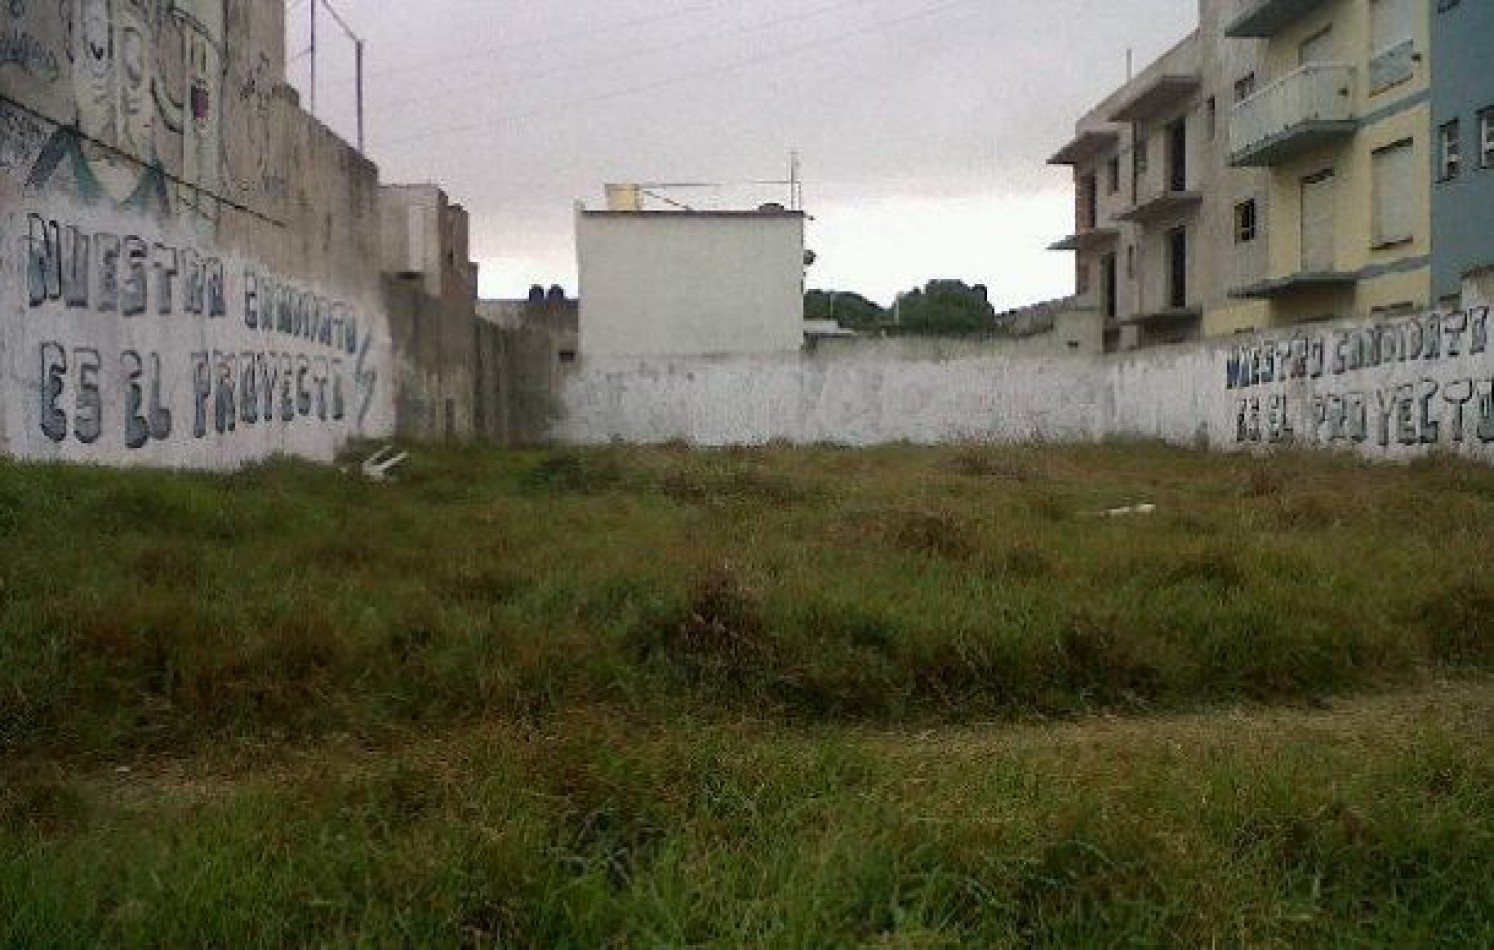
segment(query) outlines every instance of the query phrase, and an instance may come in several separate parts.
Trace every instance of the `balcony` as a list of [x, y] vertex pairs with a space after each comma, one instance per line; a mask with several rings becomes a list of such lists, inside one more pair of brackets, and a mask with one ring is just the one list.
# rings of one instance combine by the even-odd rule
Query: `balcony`
[[1272, 38], [1292, 23], [1325, 4], [1326, 0], [1260, 0], [1224, 28], [1225, 36], [1233, 38]]
[[1163, 74], [1144, 82], [1134, 93], [1121, 103], [1110, 113], [1109, 118], [1112, 122], [1136, 122], [1143, 121], [1183, 105], [1201, 88], [1202, 82], [1198, 74]]
[[1322, 144], [1352, 136], [1358, 129], [1353, 100], [1354, 71], [1350, 65], [1339, 63], [1309, 63], [1233, 107], [1230, 121], [1230, 164], [1237, 167], [1266, 167], [1279, 164]]
[[1360, 280], [1358, 272], [1322, 271], [1305, 271], [1283, 277], [1268, 279], [1230, 290], [1227, 296], [1237, 300], [1274, 300], [1288, 298], [1299, 294], [1347, 289], [1355, 286]]
[[1048, 164], [1077, 166], [1090, 163], [1101, 154], [1116, 149], [1120, 140], [1119, 133], [1113, 130], [1092, 129], [1081, 132], [1074, 139], [1048, 160]]
[[1202, 195], [1199, 191], [1179, 190], [1168, 190], [1149, 196], [1144, 196], [1132, 207], [1114, 215], [1114, 219], [1146, 226], [1165, 220], [1174, 220], [1186, 213], [1190, 213], [1198, 208], [1202, 201]]
[[1119, 233], [1116, 228], [1084, 228], [1049, 246], [1049, 250], [1056, 251], [1083, 251], [1117, 240]]

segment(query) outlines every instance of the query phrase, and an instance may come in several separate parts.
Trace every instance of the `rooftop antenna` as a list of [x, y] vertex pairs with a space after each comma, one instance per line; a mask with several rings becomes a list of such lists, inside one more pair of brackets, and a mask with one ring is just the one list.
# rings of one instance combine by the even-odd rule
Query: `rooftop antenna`
[[1126, 80], [1129, 84], [1134, 78], [1134, 48], [1127, 48], [1126, 55]]
[[312, 0], [310, 5], [311, 41], [310, 50], [311, 64], [310, 97], [312, 114], [316, 115], [317, 83], [317, 8], [325, 6], [326, 11], [354, 45], [356, 74], [355, 78], [356, 90], [357, 140], [359, 153], [365, 153], [365, 113], [364, 76], [365, 42], [351, 28], [344, 18], [328, 0]]
[[803, 211], [803, 190], [801, 172], [801, 157], [798, 150], [792, 150], [790, 154], [790, 208], [794, 211]]

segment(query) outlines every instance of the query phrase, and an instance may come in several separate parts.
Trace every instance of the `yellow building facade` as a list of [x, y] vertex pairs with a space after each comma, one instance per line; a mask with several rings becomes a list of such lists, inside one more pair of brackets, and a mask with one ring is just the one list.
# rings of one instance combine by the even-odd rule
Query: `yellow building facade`
[[[1410, 312], [1431, 306], [1431, 73], [1429, 0], [1256, 0], [1225, 28], [1227, 37], [1265, 42], [1262, 61], [1268, 75], [1245, 81], [1255, 88], [1231, 109], [1230, 164], [1268, 169], [1271, 218], [1262, 225], [1269, 245], [1268, 272], [1264, 280], [1230, 290], [1232, 298], [1269, 302], [1268, 325], [1275, 327], [1342, 317]], [[1245, 329], [1229, 311], [1211, 318], [1206, 332], [1217, 335]]]
[[1432, 104], [1431, 7], [1438, 0], [1200, 0], [1198, 30], [1078, 120], [1075, 138], [1051, 160], [1075, 168], [1076, 230], [1053, 249], [1075, 252], [1079, 294], [1103, 317], [1108, 351], [1340, 318], [1415, 311], [1432, 306]]

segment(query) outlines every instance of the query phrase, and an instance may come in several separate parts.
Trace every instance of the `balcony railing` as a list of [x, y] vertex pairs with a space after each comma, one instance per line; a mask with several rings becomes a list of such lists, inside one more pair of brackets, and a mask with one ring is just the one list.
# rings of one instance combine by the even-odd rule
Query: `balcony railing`
[[1350, 65], [1339, 63], [1309, 63], [1233, 107], [1230, 123], [1231, 164], [1257, 166], [1273, 165], [1326, 141], [1352, 133], [1357, 129], [1353, 94], [1354, 70]]

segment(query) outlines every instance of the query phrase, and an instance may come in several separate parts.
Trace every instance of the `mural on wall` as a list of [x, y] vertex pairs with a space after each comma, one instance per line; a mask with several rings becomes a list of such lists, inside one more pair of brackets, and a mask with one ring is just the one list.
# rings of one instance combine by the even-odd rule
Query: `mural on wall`
[[[52, 338], [40, 343], [39, 428], [50, 442], [94, 444], [111, 424], [129, 450], [141, 449], [150, 441], [223, 435], [262, 423], [366, 421], [377, 377], [367, 364], [370, 342], [363, 319], [343, 302], [326, 299], [250, 267], [229, 271], [221, 259], [131, 235], [91, 232], [32, 214], [26, 277], [28, 306], [38, 314], [59, 306], [78, 314], [133, 319], [162, 318], [196, 322], [180, 337], [209, 339], [202, 329], [216, 320], [243, 326], [238, 347], [177, 350], [175, 366], [171, 354], [123, 349], [118, 367], [105, 368], [94, 346], [69, 347]], [[184, 416], [164, 395], [191, 392], [190, 432], [175, 430], [172, 419]], [[121, 417], [106, 421], [102, 392], [112, 384]]]
[[[229, 468], [279, 451], [327, 459], [350, 437], [388, 432], [393, 408], [379, 384], [390, 352], [375, 270], [347, 274], [358, 289], [339, 291], [277, 273], [255, 258], [255, 247], [278, 261], [297, 224], [277, 224], [227, 196], [255, 196], [285, 177], [271, 134], [279, 79], [264, 49], [239, 50], [231, 83], [225, 0], [0, 0], [0, 77], [23, 77], [0, 85], [0, 439], [12, 456]], [[228, 162], [224, 141], [226, 89], [237, 94], [227, 111], [253, 137], [254, 157]], [[224, 215], [253, 213], [252, 228], [237, 228], [228, 253], [218, 239]], [[249, 32], [243, 9], [235, 12], [235, 36]]]
[[27, 189], [68, 194], [87, 204], [105, 203], [119, 210], [162, 218], [190, 211], [210, 220], [216, 217], [222, 152], [220, 107], [224, 78], [224, 0], [60, 0], [61, 31], [72, 94], [72, 116], [63, 116], [31, 165], [26, 182]]
[[1454, 448], [1494, 443], [1494, 355], [1490, 349], [1490, 309], [1483, 307], [1321, 332], [1300, 332], [1288, 338], [1263, 339], [1231, 349], [1225, 368], [1225, 388], [1236, 395], [1236, 444], [1344, 444], [1363, 448], [1424, 447]]

